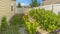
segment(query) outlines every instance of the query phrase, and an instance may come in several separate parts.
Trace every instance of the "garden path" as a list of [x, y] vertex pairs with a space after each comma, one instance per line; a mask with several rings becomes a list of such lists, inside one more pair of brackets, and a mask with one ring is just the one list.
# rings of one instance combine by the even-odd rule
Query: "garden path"
[[25, 27], [20, 27], [19, 30], [20, 34], [27, 34], [26, 29], [25, 31]]

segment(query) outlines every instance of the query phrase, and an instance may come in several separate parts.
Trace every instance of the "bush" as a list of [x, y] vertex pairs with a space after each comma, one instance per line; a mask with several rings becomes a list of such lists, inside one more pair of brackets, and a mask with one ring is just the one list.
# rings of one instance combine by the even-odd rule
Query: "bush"
[[19, 27], [14, 25], [15, 26], [9, 26], [11, 27], [7, 30], [2, 33], [4, 34], [20, 34], [19, 29]]
[[32, 23], [28, 20], [28, 16], [25, 16], [24, 18], [26, 30], [27, 30], [28, 34], [36, 34], [36, 30], [37, 26], [36, 23]]
[[2, 33], [4, 31], [6, 30], [8, 26], [6, 18], [6, 16], [5, 16], [3, 17], [2, 18], [1, 23], [2, 21], [1, 25], [1, 29], [0, 27]]
[[57, 15], [53, 13], [53, 11], [46, 10], [42, 9], [31, 9], [33, 10], [29, 11], [29, 15], [36, 20], [37, 24], [38, 22], [40, 26], [44, 29], [49, 32], [56, 30], [55, 29], [60, 27], [60, 24], [59, 19]]
[[25, 15], [23, 14], [17, 14], [13, 16], [10, 21], [10, 25], [16, 25], [23, 26], [24, 22], [24, 19], [22, 17]]

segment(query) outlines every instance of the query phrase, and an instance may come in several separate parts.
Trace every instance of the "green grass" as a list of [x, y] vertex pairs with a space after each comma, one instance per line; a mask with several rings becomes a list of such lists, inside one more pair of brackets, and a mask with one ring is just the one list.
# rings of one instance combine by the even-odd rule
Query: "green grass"
[[20, 34], [19, 31], [19, 27], [17, 26], [12, 26], [7, 30], [2, 33], [5, 34]]

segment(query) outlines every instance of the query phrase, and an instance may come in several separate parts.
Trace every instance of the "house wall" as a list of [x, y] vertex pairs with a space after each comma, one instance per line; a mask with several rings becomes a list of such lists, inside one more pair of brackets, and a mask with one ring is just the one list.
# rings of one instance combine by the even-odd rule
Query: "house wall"
[[43, 5], [48, 5], [53, 4], [60, 3], [60, 0], [44, 0], [43, 3]]
[[11, 10], [11, 0], [0, 0], [0, 26], [1, 24], [1, 19], [4, 15], [5, 16], [7, 17], [7, 21], [9, 21], [9, 19], [10, 19], [13, 14], [14, 16], [14, 14]]

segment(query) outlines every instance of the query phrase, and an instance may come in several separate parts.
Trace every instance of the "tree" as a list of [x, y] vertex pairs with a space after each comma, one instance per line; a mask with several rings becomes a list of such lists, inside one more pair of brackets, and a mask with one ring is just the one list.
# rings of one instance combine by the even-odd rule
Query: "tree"
[[40, 3], [37, 2], [37, 0], [30, 0], [33, 2], [29, 5], [32, 7], [35, 7], [40, 6]]
[[17, 6], [19, 9], [21, 6], [20, 1]]

